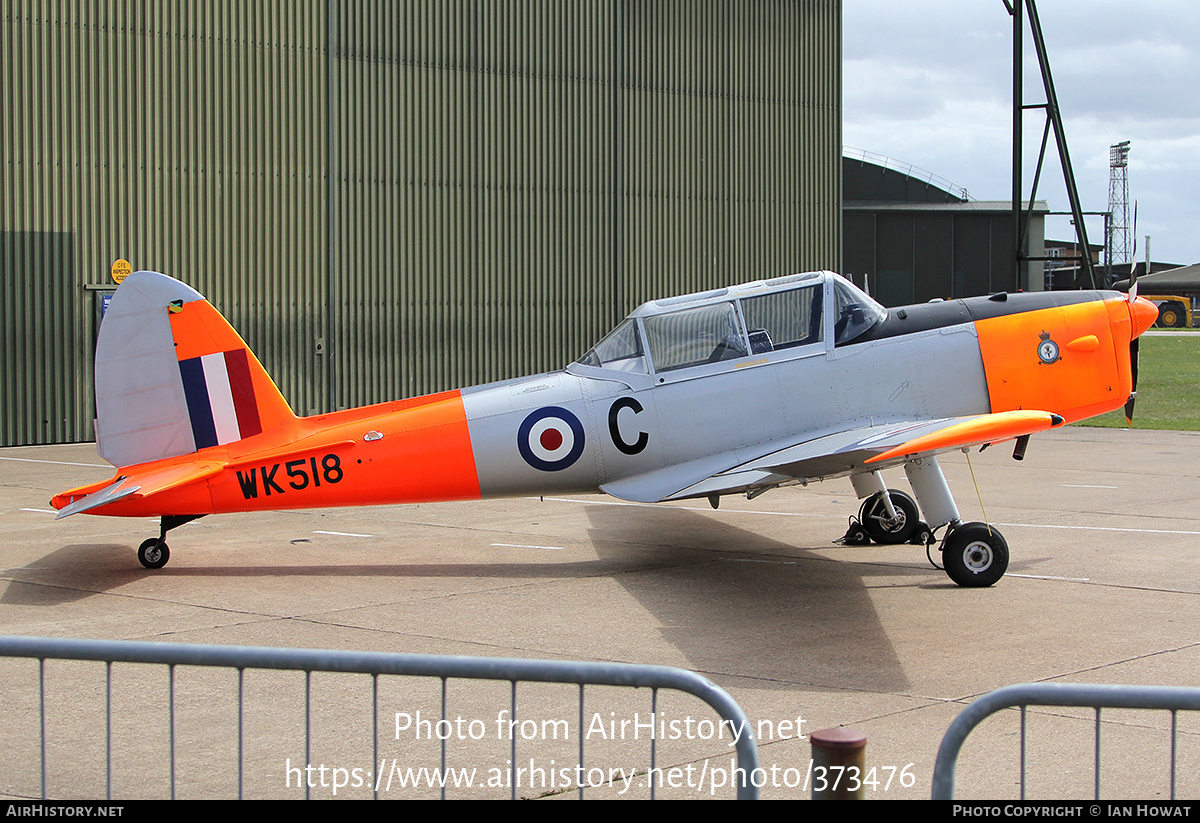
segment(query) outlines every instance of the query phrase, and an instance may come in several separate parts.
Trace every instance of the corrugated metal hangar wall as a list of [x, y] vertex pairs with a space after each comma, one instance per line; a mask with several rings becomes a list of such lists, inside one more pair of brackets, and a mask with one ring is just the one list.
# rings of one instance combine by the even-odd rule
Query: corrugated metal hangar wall
[[347, 407], [562, 367], [642, 300], [808, 269], [837, 267], [840, 251], [840, 0], [747, 3], [736, 0], [504, 2], [210, 2], [5, 0], [0, 25], [0, 96], [3, 120], [0, 177], [0, 445], [90, 440], [96, 298], [116, 258], [178, 277], [204, 293], [242, 333], [299, 414]]

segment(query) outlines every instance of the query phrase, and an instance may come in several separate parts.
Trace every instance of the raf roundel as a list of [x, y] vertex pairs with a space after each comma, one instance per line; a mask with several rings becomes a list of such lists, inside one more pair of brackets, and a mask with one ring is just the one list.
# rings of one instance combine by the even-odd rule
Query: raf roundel
[[585, 438], [583, 426], [575, 415], [562, 407], [552, 406], [539, 409], [528, 415], [520, 425], [517, 437], [518, 449], [522, 457], [530, 466], [542, 471], [550, 472], [563, 470], [574, 464], [583, 453]]

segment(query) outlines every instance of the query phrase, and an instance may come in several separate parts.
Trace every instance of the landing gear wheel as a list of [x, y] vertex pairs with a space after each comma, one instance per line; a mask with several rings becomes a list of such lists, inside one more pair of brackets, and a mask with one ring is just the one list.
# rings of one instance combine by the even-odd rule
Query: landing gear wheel
[[1186, 313], [1184, 307], [1177, 302], [1172, 301], [1161, 304], [1159, 315], [1158, 325], [1169, 328], [1183, 327], [1185, 324]]
[[138, 559], [143, 566], [148, 569], [159, 569], [166, 565], [170, 556], [169, 548], [161, 538], [150, 538], [143, 542], [138, 550]]
[[957, 584], [964, 587], [990, 587], [1002, 577], [1008, 566], [1009, 554], [1006, 542], [998, 530], [984, 523], [972, 522], [957, 527], [946, 536], [942, 547], [944, 568], [950, 578]]
[[859, 520], [870, 538], [880, 544], [899, 544], [908, 541], [919, 527], [920, 521], [916, 502], [908, 495], [901, 491], [890, 489], [885, 493], [890, 495], [892, 504], [898, 517], [894, 520], [889, 517], [883, 497], [884, 492], [878, 492], [865, 500], [860, 509]]

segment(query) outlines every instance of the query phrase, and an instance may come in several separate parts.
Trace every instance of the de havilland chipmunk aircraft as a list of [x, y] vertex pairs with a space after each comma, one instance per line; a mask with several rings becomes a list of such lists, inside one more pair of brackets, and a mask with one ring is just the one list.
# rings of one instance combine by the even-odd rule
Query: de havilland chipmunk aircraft
[[[1030, 434], [1131, 405], [1136, 372], [1136, 339], [1158, 316], [1153, 303], [1115, 292], [1084, 291], [1001, 294], [886, 309], [844, 278], [831, 272], [804, 273], [649, 302], [639, 307], [581, 358], [558, 372], [309, 417], [297, 417], [241, 337], [199, 292], [163, 274], [137, 271], [118, 288], [100, 329], [95, 363], [98, 451], [118, 469], [114, 478], [61, 493], [52, 499], [60, 517], [81, 513], [161, 518], [160, 532], [138, 548], [141, 565], [158, 569], [168, 561], [167, 530], [214, 513], [444, 501], [554, 493], [603, 492], [627, 501], [656, 502], [705, 497], [715, 508], [724, 494], [758, 495], [776, 487], [848, 476], [862, 505], [847, 542], [924, 542], [928, 553], [938, 529], [944, 569], [959, 586], [989, 586], [1002, 576], [1008, 565], [1008, 546], [994, 526], [963, 522], [938, 463], [938, 453], [1015, 439], [1014, 458], [1022, 458]], [[880, 471], [903, 465], [916, 499], [886, 486]]]

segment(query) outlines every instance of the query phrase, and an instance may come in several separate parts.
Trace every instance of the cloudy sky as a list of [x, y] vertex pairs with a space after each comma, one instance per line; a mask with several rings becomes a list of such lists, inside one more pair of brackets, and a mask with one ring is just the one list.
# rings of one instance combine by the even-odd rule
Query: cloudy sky
[[[1037, 4], [1084, 211], [1108, 210], [1109, 145], [1130, 139], [1129, 174], [1130, 199], [1138, 201], [1137, 254], [1141, 260], [1148, 234], [1153, 260], [1190, 264], [1200, 261], [1200, 3], [1196, 0], [1042, 0]], [[844, 0], [844, 143], [928, 170], [968, 190], [975, 200], [1011, 200], [1012, 20], [1001, 0]], [[1069, 207], [1052, 139], [1037, 196], [1053, 210], [1066, 211]], [[1045, 119], [1041, 110], [1026, 111], [1024, 197], [1028, 196]], [[1045, 102], [1032, 42], [1026, 33], [1025, 103]], [[1047, 225], [1047, 237], [1072, 239], [1067, 217]], [[1103, 221], [1090, 217], [1088, 232], [1091, 243], [1103, 243]]]

